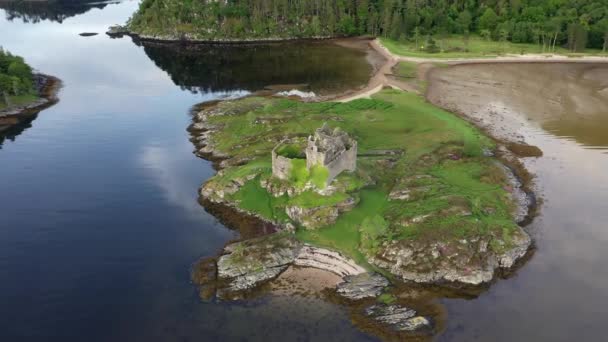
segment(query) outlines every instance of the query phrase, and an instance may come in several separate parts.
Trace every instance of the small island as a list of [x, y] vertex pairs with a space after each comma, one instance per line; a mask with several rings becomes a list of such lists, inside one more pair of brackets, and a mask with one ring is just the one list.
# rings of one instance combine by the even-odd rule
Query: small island
[[51, 76], [35, 73], [22, 57], [16, 56], [0, 48], [0, 131], [19, 123], [26, 116], [36, 113], [45, 108], [53, 104], [57, 101], [56, 96], [60, 84], [59, 80]]
[[[310, 103], [275, 97], [253, 97], [219, 102], [206, 107], [196, 114], [190, 130], [197, 155], [214, 161], [219, 172], [202, 186], [200, 193], [203, 203], [229, 208], [237, 215], [254, 217], [274, 227], [276, 233], [227, 245], [219, 258], [202, 262], [194, 273], [208, 295], [229, 299], [275, 278], [291, 265], [320, 268], [339, 275], [345, 281], [336, 288], [337, 293], [355, 301], [364, 298], [386, 298], [390, 282], [399, 282], [460, 287], [487, 284], [526, 255], [531, 245], [531, 238], [517, 223], [525, 218], [529, 203], [520, 182], [502, 156], [508, 153], [470, 124], [452, 114], [431, 105], [418, 95], [397, 90], [383, 90], [369, 99], [358, 99], [343, 103], [332, 102]], [[429, 328], [432, 320], [412, 314], [394, 324], [408, 326], [402, 330], [413, 331]], [[385, 303], [370, 312], [406, 309]], [[417, 324], [407, 321], [415, 316]]]

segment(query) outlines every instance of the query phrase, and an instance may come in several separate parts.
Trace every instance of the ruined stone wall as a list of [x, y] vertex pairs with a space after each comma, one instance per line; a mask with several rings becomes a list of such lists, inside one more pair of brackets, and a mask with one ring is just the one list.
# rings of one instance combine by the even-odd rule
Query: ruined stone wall
[[272, 170], [273, 176], [283, 180], [288, 180], [289, 176], [292, 166], [292, 160], [288, 158], [278, 155], [275, 148], [272, 152]]
[[346, 171], [356, 171], [357, 149], [357, 145], [355, 141], [353, 145], [350, 149], [345, 151], [334, 160], [325, 166], [329, 172], [329, 176], [327, 180], [327, 184], [330, 184], [341, 172]]

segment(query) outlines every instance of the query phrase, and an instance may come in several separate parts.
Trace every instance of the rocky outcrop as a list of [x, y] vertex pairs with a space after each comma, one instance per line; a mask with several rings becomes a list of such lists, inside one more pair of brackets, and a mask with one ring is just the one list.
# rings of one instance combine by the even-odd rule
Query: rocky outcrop
[[[362, 274], [367, 274], [365, 269], [358, 265], [352, 260], [337, 252], [304, 244], [298, 241], [291, 233], [276, 233], [257, 238], [230, 244], [225, 247], [222, 255], [217, 258], [203, 260], [195, 269], [195, 281], [201, 288], [207, 290], [213, 288], [219, 298], [230, 298], [237, 293], [252, 289], [266, 282], [274, 279], [290, 266], [310, 267], [328, 271], [342, 277], [346, 277], [350, 285], [343, 285], [345, 296], [350, 296], [356, 299], [380, 294], [381, 290], [388, 285], [388, 281], [379, 275], [356, 277]], [[211, 272], [217, 275], [214, 279], [210, 276]]]
[[527, 218], [529, 213], [529, 209], [533, 203], [533, 198], [527, 193], [523, 189], [523, 184], [517, 177], [512, 170], [503, 164], [501, 163], [497, 163], [503, 170], [507, 179], [507, 181], [510, 185], [508, 189], [507, 189], [511, 194], [515, 207], [513, 215], [516, 222], [523, 222]]
[[290, 219], [298, 223], [303, 227], [307, 229], [316, 229], [335, 223], [339, 215], [338, 207], [332, 206], [325, 206], [309, 208], [304, 208], [297, 206], [286, 206], [286, 212]]
[[389, 284], [388, 280], [379, 274], [366, 272], [355, 275], [351, 275], [344, 277], [344, 281], [337, 286], [336, 290], [338, 294], [348, 299], [355, 300], [366, 298], [373, 298], [378, 297]]
[[[482, 237], [446, 241], [404, 240], [385, 243], [377, 254], [368, 258], [369, 262], [400, 277], [405, 281], [428, 284], [453, 283], [459, 283], [469, 285], [478, 285], [490, 282], [498, 269], [512, 267], [516, 261], [524, 256], [531, 246], [531, 238], [518, 226], [511, 235], [508, 243], [498, 238]], [[495, 247], [490, 249], [490, 243]], [[493, 250], [502, 250], [497, 253]]]
[[292, 235], [284, 234], [274, 234], [268, 236], [231, 244], [224, 249], [225, 254], [220, 257], [217, 262], [217, 268], [218, 280], [226, 282], [225, 292], [234, 292], [250, 289], [264, 282], [275, 278], [289, 266], [297, 257], [302, 246]]
[[294, 265], [306, 267], [312, 267], [328, 271], [343, 277], [357, 275], [366, 272], [365, 269], [358, 265], [352, 259], [348, 258], [337, 252], [308, 245], [304, 245], [300, 250], [298, 256], [294, 261]]
[[348, 197], [342, 202], [332, 205], [305, 208], [297, 206], [286, 206], [286, 212], [290, 219], [296, 222], [306, 229], [317, 229], [335, 223], [340, 214], [351, 210], [356, 206], [357, 202], [354, 198]]
[[432, 328], [431, 320], [425, 317], [417, 315], [417, 311], [397, 305], [376, 304], [365, 309], [365, 315], [373, 319], [381, 324], [389, 326], [395, 330], [399, 331], [414, 332]]
[[57, 95], [62, 81], [54, 77], [42, 74], [33, 74], [33, 83], [39, 98], [33, 101], [23, 105], [18, 105], [10, 106], [0, 111], [0, 118], [4, 117], [17, 116], [29, 112], [41, 110], [57, 102]]

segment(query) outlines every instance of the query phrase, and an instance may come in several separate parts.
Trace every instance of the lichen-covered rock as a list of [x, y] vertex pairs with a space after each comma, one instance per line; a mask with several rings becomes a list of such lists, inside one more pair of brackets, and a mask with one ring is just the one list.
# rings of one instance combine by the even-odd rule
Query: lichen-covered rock
[[335, 223], [340, 214], [351, 210], [356, 206], [357, 202], [356, 198], [349, 197], [344, 200], [334, 205], [326, 206], [321, 206], [309, 208], [305, 208], [298, 206], [286, 206], [286, 212], [290, 219], [291, 219], [307, 229], [316, 229]]
[[285, 208], [287, 214], [291, 219], [307, 229], [316, 229], [335, 223], [339, 215], [339, 209], [335, 206], [325, 206], [309, 208], [304, 208], [297, 206], [289, 206]]
[[[525, 255], [531, 246], [531, 239], [521, 228], [517, 228], [511, 235], [508, 243], [497, 238], [479, 237], [441, 241], [421, 239], [393, 241], [383, 244], [376, 255], [368, 256], [369, 262], [394, 274], [406, 281], [429, 284], [444, 283], [459, 283], [471, 285], [478, 285], [489, 282], [493, 279], [497, 268], [511, 268], [516, 261]], [[491, 248], [490, 243], [496, 247]]]
[[379, 274], [366, 272], [356, 275], [345, 277], [343, 282], [337, 285], [336, 289], [337, 293], [344, 297], [352, 300], [356, 300], [366, 298], [378, 297], [389, 284], [388, 280]]
[[240, 291], [252, 288], [266, 281], [273, 279], [288, 267], [295, 260], [302, 246], [292, 235], [288, 234], [279, 233], [263, 237], [227, 245], [224, 250], [225, 254], [218, 259], [217, 264], [218, 279], [227, 281], [228, 285], [226, 290], [231, 291]]
[[416, 311], [408, 308], [397, 305], [393, 305], [377, 304], [365, 309], [365, 314], [371, 318], [382, 324], [390, 326], [394, 329], [400, 331], [406, 331], [413, 332], [431, 328], [431, 321], [427, 318], [422, 316], [418, 316]]

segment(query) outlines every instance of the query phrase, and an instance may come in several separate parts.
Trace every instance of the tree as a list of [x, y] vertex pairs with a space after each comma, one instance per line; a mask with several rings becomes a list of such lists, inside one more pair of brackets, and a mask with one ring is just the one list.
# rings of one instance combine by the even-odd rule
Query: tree
[[571, 52], [578, 52], [583, 50], [586, 46], [587, 40], [587, 36], [588, 32], [581, 24], [577, 23], [570, 23], [568, 26], [568, 46]]
[[479, 19], [479, 29], [483, 31], [485, 30], [486, 31], [493, 32], [496, 28], [499, 22], [499, 18], [497, 14], [491, 8], [487, 8]]
[[603, 41], [602, 50], [605, 54], [608, 48], [608, 18], [604, 18], [596, 24], [596, 28], [601, 32], [603, 32]]
[[486, 40], [489, 41], [491, 37], [491, 32], [489, 30], [485, 29], [480, 31], [480, 36]]
[[468, 44], [469, 40], [470, 28], [472, 21], [472, 17], [469, 11], [465, 10], [461, 12], [460, 13], [458, 17], [458, 25], [460, 29], [463, 34], [463, 39], [465, 47], [465, 51], [468, 51]]
[[418, 50], [420, 48], [419, 43], [420, 35], [421, 35], [419, 27], [415, 27], [414, 31], [415, 49]]
[[3, 95], [3, 99], [6, 106], [10, 106], [9, 95], [12, 90], [13, 85], [13, 81], [11, 77], [5, 74], [0, 73], [0, 93]]
[[505, 49], [505, 45], [507, 41], [509, 36], [509, 32], [506, 28], [502, 28], [499, 32], [499, 40], [501, 43], [501, 47], [504, 52]]
[[551, 30], [552, 32], [552, 41], [550, 41], [551, 49], [552, 52], [555, 52], [555, 48], [558, 37], [562, 30], [563, 22], [563, 18], [559, 17], [552, 17], [547, 24], [547, 28]]

